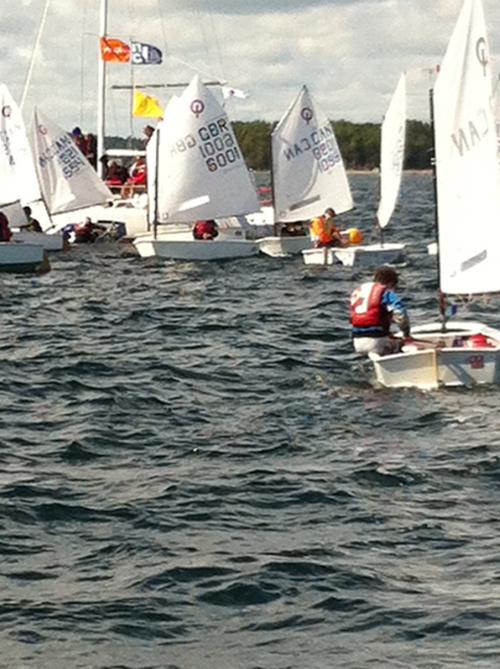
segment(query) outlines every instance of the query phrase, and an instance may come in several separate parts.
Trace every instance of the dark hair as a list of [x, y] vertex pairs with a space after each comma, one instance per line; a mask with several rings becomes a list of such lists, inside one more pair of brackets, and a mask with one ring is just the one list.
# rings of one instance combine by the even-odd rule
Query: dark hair
[[32, 212], [31, 208], [29, 206], [25, 206], [24, 205], [23, 210], [26, 215], [26, 216], [30, 216]]
[[326, 209], [324, 213], [327, 215], [334, 216], [336, 216], [336, 213], [334, 209], [330, 207]]
[[386, 286], [391, 285], [396, 286], [398, 283], [398, 275], [396, 271], [391, 267], [387, 266], [381, 266], [376, 269], [374, 276], [374, 281], [381, 284]]

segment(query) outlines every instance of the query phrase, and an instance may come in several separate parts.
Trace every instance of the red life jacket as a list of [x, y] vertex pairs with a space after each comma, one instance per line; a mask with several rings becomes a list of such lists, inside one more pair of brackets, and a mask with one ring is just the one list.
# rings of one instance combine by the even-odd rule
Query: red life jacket
[[214, 221], [210, 220], [200, 220], [195, 223], [193, 230], [193, 235], [195, 239], [204, 239], [204, 234], [212, 238], [216, 237], [218, 235], [218, 231]]
[[382, 298], [387, 289], [384, 285], [372, 282], [368, 282], [363, 284], [354, 291], [351, 296], [351, 322], [353, 327], [358, 328], [382, 328], [384, 332], [389, 331], [390, 321], [390, 316], [386, 310], [382, 308]]
[[2, 214], [0, 217], [0, 241], [5, 242], [9, 242], [12, 236], [12, 233], [9, 226], [6, 216]]

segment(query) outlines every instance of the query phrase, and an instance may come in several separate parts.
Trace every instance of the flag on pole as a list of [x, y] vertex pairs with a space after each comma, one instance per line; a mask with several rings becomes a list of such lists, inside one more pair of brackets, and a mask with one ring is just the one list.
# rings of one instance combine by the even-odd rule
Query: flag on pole
[[163, 110], [157, 98], [145, 94], [139, 91], [134, 91], [133, 117], [161, 118], [163, 115]]
[[103, 60], [107, 62], [113, 62], [126, 63], [130, 62], [131, 56], [131, 51], [129, 46], [124, 42], [120, 40], [112, 38], [100, 38], [101, 55]]
[[229, 99], [233, 97], [235, 98], [246, 99], [248, 96], [248, 94], [242, 90], [229, 87], [223, 85], [221, 88], [224, 99]]
[[153, 64], [162, 64], [162, 51], [155, 46], [140, 42], [134, 41], [131, 43], [132, 51], [132, 65]]

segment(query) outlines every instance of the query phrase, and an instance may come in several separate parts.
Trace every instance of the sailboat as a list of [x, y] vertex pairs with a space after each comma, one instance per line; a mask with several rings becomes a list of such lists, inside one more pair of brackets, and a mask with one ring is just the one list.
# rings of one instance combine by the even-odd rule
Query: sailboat
[[386, 243], [382, 233], [390, 221], [396, 205], [400, 189], [404, 159], [406, 116], [406, 76], [402, 74], [392, 97], [382, 125], [381, 134], [380, 191], [380, 199], [376, 218], [380, 236], [380, 242], [376, 244], [351, 246], [336, 250], [335, 255], [344, 265], [351, 266], [355, 265], [374, 266], [385, 264], [400, 264], [404, 262], [404, 244], [396, 243]]
[[275, 235], [258, 240], [259, 251], [277, 257], [291, 255], [312, 247], [312, 241], [308, 233], [296, 236], [288, 236], [284, 234], [289, 223], [301, 223], [321, 214], [328, 207], [333, 207], [338, 214], [352, 209], [353, 203], [348, 181], [336, 139], [329, 120], [314, 101], [305, 84], [299, 92], [273, 131], [271, 140], [272, 154], [272, 187], [274, 203], [274, 223]]
[[80, 211], [88, 207], [110, 201], [113, 197], [110, 191], [75, 144], [70, 135], [36, 108], [34, 110], [31, 137], [37, 175], [44, 204], [53, 224], [57, 229], [61, 229], [69, 222], [74, 222], [63, 215], [74, 216], [74, 212]]
[[491, 103], [491, 72], [482, 0], [465, 0], [436, 81], [431, 108], [434, 129], [438, 248], [438, 281], [440, 292], [441, 321], [411, 329], [413, 342], [403, 348], [401, 353], [381, 357], [370, 353], [378, 381], [388, 387], [411, 386], [421, 388], [435, 388], [439, 386], [465, 386], [500, 382], [500, 331], [478, 322], [447, 321], [446, 295], [481, 295], [500, 291], [500, 172], [498, 163], [495, 121]]
[[[26, 224], [26, 217], [23, 211], [21, 199], [22, 195], [21, 176], [26, 168], [25, 195], [31, 187], [36, 196], [36, 179], [30, 183], [29, 161], [28, 156], [23, 152], [27, 143], [23, 145], [21, 135], [24, 128], [20, 112], [5, 84], [0, 84], [0, 135], [1, 139], [0, 146], [0, 211], [6, 216], [11, 227]], [[0, 272], [33, 272], [49, 269], [43, 246], [39, 244], [9, 241], [0, 243]]]
[[[148, 184], [149, 208], [152, 216], [153, 232], [136, 236], [133, 243], [141, 256], [194, 260], [209, 260], [250, 256], [257, 253], [255, 242], [244, 238], [243, 227], [223, 229], [224, 218], [231, 217], [234, 221], [260, 209], [257, 195], [226, 112], [215, 97], [196, 75], [180, 97], [168, 109], [168, 117], [159, 124], [148, 146], [148, 174], [154, 174], [154, 181]], [[198, 240], [193, 238], [192, 228], [195, 221], [214, 219], [221, 223], [219, 236], [213, 240]], [[157, 154], [151, 159], [154, 148]]]

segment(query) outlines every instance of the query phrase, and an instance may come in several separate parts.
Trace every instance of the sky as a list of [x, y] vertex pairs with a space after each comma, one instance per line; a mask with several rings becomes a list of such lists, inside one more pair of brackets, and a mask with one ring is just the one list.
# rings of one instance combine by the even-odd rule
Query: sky
[[[130, 118], [130, 92], [112, 89], [114, 85], [176, 83], [188, 82], [197, 71], [206, 79], [221, 79], [249, 94], [246, 99], [232, 99], [227, 106], [232, 120], [279, 120], [303, 84], [307, 85], [315, 100], [333, 121], [343, 119], [355, 122], [380, 122], [402, 71], [408, 72], [408, 116], [428, 121], [428, 90], [432, 80], [429, 72], [441, 61], [463, 0], [108, 0], [108, 36], [128, 41], [132, 39], [156, 45], [165, 53], [162, 65], [131, 67], [125, 64], [111, 64], [108, 69], [106, 134], [141, 136], [146, 120]], [[3, 0], [0, 52], [0, 80], [8, 86], [18, 103], [23, 97], [31, 62], [33, 67], [25, 95], [24, 116], [29, 126], [34, 104], [66, 129], [79, 125], [84, 132], [95, 132], [99, 33], [101, 0], [49, 0], [44, 30], [38, 33], [47, 0]], [[494, 72], [500, 72], [500, 0], [483, 0]], [[165, 104], [173, 89], [144, 89]]]

